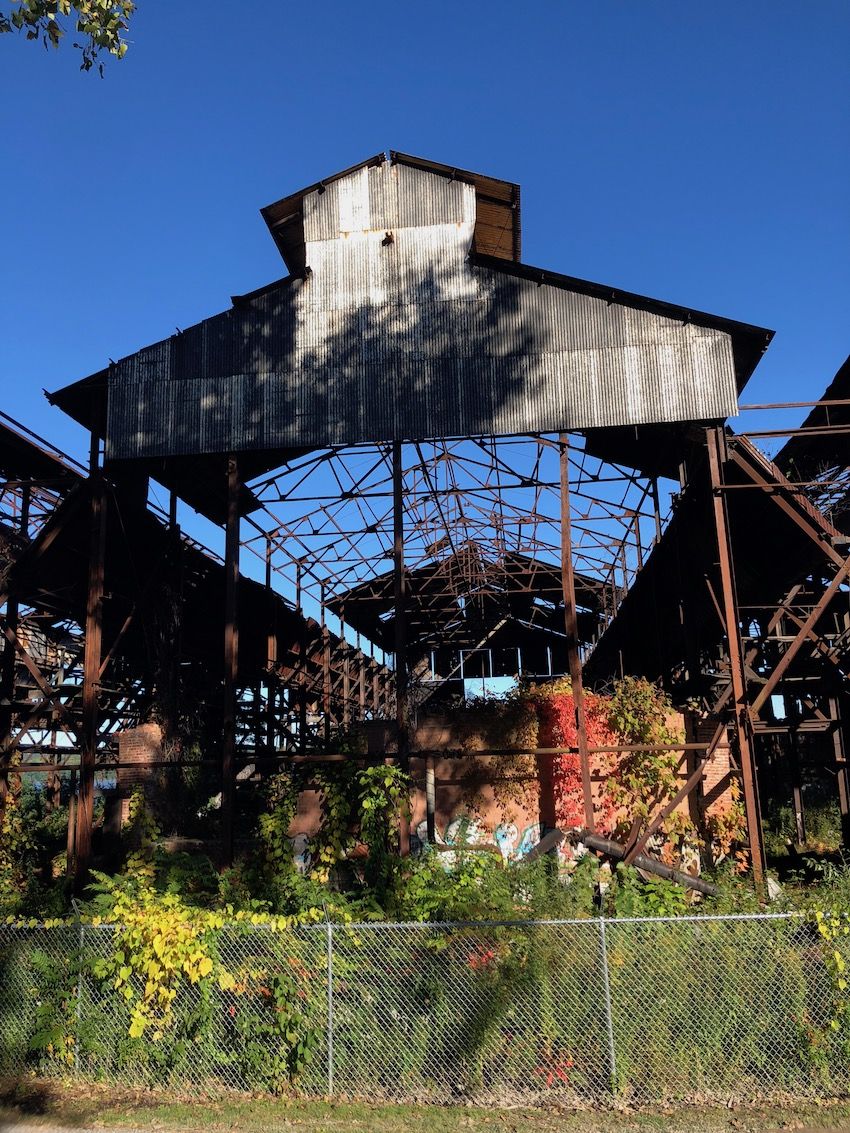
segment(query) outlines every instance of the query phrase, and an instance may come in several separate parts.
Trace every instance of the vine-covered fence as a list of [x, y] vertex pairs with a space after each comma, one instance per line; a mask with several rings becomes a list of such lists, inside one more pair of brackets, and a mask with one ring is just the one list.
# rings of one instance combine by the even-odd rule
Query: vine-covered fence
[[464, 924], [320, 924], [276, 933], [261, 925], [225, 926], [218, 939], [216, 960], [228, 979], [180, 984], [157, 1029], [132, 1034], [133, 985], [146, 978], [128, 965], [121, 978], [113, 978], [117, 934], [112, 926], [86, 924], [0, 926], [0, 1070], [8, 1075], [30, 1069], [135, 1084], [190, 1086], [202, 1090], [283, 1090], [446, 1102], [472, 1096], [497, 1102], [641, 1100], [747, 1097], [773, 1092], [846, 1093], [849, 1066], [844, 1003], [835, 961], [845, 948], [801, 917], [778, 915]]

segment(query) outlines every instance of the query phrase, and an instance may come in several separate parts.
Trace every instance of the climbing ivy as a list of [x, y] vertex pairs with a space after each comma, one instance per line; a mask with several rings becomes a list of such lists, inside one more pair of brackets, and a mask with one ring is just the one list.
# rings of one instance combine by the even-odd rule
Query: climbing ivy
[[129, 848], [124, 868], [125, 874], [141, 884], [152, 884], [156, 873], [156, 851], [162, 836], [157, 822], [147, 803], [144, 792], [140, 786], [136, 786], [132, 791], [128, 804], [128, 818], [124, 833], [124, 839]]
[[[93, 925], [108, 923], [115, 927], [111, 952], [92, 961], [93, 976], [126, 999], [130, 1015], [128, 1038], [160, 1042], [175, 1026], [175, 1004], [182, 992], [194, 987], [201, 1002], [208, 1002], [214, 991], [230, 993], [232, 997], [250, 996], [252, 1005], [275, 977], [262, 968], [243, 971], [228, 965], [221, 952], [221, 932], [252, 931], [261, 926], [273, 934], [283, 934], [299, 925], [319, 922], [326, 916], [321, 909], [311, 908], [295, 916], [275, 916], [262, 910], [204, 909], [186, 904], [176, 892], [162, 893], [135, 878], [112, 878], [96, 872], [87, 919]], [[271, 1021], [278, 1043], [269, 1056], [267, 1088], [279, 1088], [282, 1065], [294, 1074], [301, 1067], [312, 1040], [293, 1029], [301, 1010], [302, 964], [298, 979], [278, 977], [273, 994], [279, 1016], [288, 1002], [289, 1025], [281, 1031], [279, 1018]], [[296, 956], [289, 967], [301, 965]], [[268, 1040], [271, 1033], [267, 1027], [263, 1033]]]
[[32, 837], [24, 822], [17, 796], [11, 792], [6, 796], [5, 804], [0, 811], [0, 909], [11, 911], [18, 907], [25, 885], [25, 876], [23, 864], [27, 852], [34, 847]]
[[360, 835], [368, 850], [365, 877], [367, 883], [374, 891], [379, 901], [384, 901], [396, 854], [395, 850], [401, 817], [410, 818], [410, 776], [398, 766], [380, 764], [361, 770], [358, 775], [358, 807], [360, 818]]
[[322, 812], [321, 824], [311, 843], [313, 862], [312, 876], [322, 882], [328, 882], [333, 869], [348, 856], [355, 844], [352, 827], [356, 820], [357, 788], [358, 770], [354, 762], [331, 764], [316, 771], [313, 776], [313, 785], [319, 793]]
[[289, 771], [284, 771], [269, 779], [266, 789], [266, 810], [259, 815], [257, 831], [258, 835], [260, 868], [265, 880], [270, 881], [293, 870], [292, 851], [289, 833], [297, 809], [298, 789], [293, 776]]
[[833, 1007], [828, 1026], [831, 1031], [847, 1030], [850, 1026], [850, 999], [847, 964], [844, 954], [839, 946], [843, 942], [843, 938], [850, 936], [850, 911], [837, 912], [814, 909], [812, 919], [822, 941], [824, 962], [832, 983], [833, 991]]

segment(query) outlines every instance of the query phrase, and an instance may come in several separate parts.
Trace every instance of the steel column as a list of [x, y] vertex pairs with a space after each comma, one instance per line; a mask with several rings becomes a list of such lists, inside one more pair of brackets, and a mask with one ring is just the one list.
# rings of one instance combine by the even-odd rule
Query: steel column
[[794, 640], [784, 652], [777, 665], [770, 675], [754, 700], [752, 706], [753, 715], [757, 714], [777, 687], [796, 655], [809, 639], [812, 630], [835, 596], [850, 571], [850, 558], [844, 560], [827, 588], [823, 593], [800, 628]]
[[[276, 672], [278, 657], [278, 643], [275, 620], [276, 606], [271, 580], [272, 560], [272, 544], [270, 536], [266, 541], [265, 568], [265, 581], [268, 610], [267, 650], [266, 697], [265, 744], [268, 756], [271, 757], [275, 754], [277, 722], [276, 706], [278, 682]], [[259, 735], [257, 741], [259, 749]]]
[[850, 847], [850, 780], [844, 742], [841, 708], [837, 697], [831, 697], [829, 701], [830, 717], [833, 722], [832, 729], [832, 738], [841, 818], [842, 842], [845, 848]]
[[724, 618], [728, 647], [731, 682], [734, 702], [735, 733], [741, 770], [748, 834], [754, 879], [758, 887], [762, 885], [764, 878], [764, 854], [760, 812], [752, 739], [752, 725], [746, 695], [746, 671], [741, 640], [731, 543], [726, 502], [723, 490], [722, 469], [724, 450], [724, 437], [721, 425], [706, 430], [710, 486], [717, 543]]
[[7, 598], [5, 622], [10, 634], [5, 636], [0, 679], [0, 811], [4, 807], [8, 790], [8, 772], [12, 751], [12, 739], [16, 677], [16, 648], [15, 643], [18, 625], [18, 601], [10, 592]]
[[92, 433], [89, 482], [91, 515], [91, 529], [87, 592], [82, 699], [82, 723], [79, 795], [76, 811], [75, 852], [75, 887], [79, 892], [87, 882], [92, 840], [95, 770], [99, 722], [98, 703], [99, 679], [102, 656], [102, 632], [107, 504], [104, 479], [99, 460], [98, 438]]
[[[13, 637], [5, 637], [0, 678], [0, 812], [4, 805], [8, 790], [8, 769], [12, 754], [12, 734], [14, 718], [14, 703], [16, 687], [16, 646], [19, 612], [19, 603], [10, 582], [6, 600], [6, 625]], [[25, 484], [21, 490], [21, 500], [18, 527], [22, 536], [27, 537], [29, 520], [30, 488]]]
[[[394, 605], [394, 633], [397, 748], [399, 764], [404, 771], [409, 771], [408, 696], [408, 679], [407, 584], [404, 560], [404, 515], [402, 445], [400, 441], [394, 441], [392, 447]], [[409, 851], [409, 828], [403, 815], [400, 820], [400, 851], [403, 855]]]
[[240, 497], [240, 478], [236, 456], [232, 454], [227, 459], [227, 500], [225, 542], [225, 565], [224, 686], [223, 711], [222, 780], [221, 811], [221, 858], [224, 865], [231, 865], [233, 858], [235, 786], [236, 722], [239, 629], [238, 622], [238, 581], [239, 577], [240, 527], [239, 503]]
[[331, 734], [331, 675], [330, 671], [331, 659], [329, 631], [326, 622], [326, 594], [324, 585], [322, 585], [321, 594], [321, 624], [322, 646], [322, 695], [323, 717], [323, 733], [326, 744], [330, 742]]
[[582, 780], [585, 823], [588, 830], [595, 831], [594, 807], [583, 695], [582, 664], [579, 652], [579, 641], [572, 553], [568, 454], [567, 434], [561, 433], [559, 439], [560, 469], [560, 509], [561, 567], [569, 671], [574, 705], [578, 747]]
[[404, 559], [404, 526], [402, 448], [401, 442], [394, 442], [392, 448], [393, 506], [393, 558], [395, 615], [394, 620], [394, 637], [397, 735], [399, 759], [402, 765], [406, 767], [407, 755], [407, 697], [408, 683], [407, 660], [407, 592]]
[[806, 843], [807, 837], [804, 806], [802, 792], [802, 767], [800, 755], [797, 725], [799, 721], [795, 718], [788, 730], [788, 738], [790, 761], [790, 770], [792, 782], [792, 795], [795, 824], [795, 831], [798, 844], [802, 845]]

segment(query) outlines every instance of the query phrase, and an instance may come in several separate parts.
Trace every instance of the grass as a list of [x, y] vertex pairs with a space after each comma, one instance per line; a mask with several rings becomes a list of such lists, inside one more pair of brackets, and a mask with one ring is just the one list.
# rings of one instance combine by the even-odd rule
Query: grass
[[89, 1128], [123, 1130], [154, 1129], [167, 1133], [212, 1133], [235, 1130], [256, 1133], [276, 1131], [322, 1133], [472, 1133], [731, 1133], [769, 1133], [780, 1130], [816, 1131], [837, 1130], [850, 1131], [850, 1103], [790, 1103], [749, 1107], [698, 1107], [620, 1111], [573, 1111], [559, 1107], [492, 1110], [470, 1106], [375, 1105], [353, 1101], [328, 1101], [292, 1099], [231, 1098], [202, 1102], [172, 1095], [28, 1079], [12, 1082], [0, 1087], [0, 1128], [66, 1129]]

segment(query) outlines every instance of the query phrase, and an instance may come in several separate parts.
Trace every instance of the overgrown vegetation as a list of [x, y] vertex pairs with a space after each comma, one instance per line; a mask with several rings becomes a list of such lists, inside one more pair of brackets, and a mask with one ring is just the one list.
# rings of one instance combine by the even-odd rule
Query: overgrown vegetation
[[[757, 911], [761, 900], [740, 872], [741, 808], [735, 793], [701, 830], [684, 811], [672, 811], [654, 839], [653, 851], [678, 864], [688, 846], [714, 862], [718, 897], [699, 900], [675, 884], [584, 854], [565, 871], [554, 855], [508, 862], [495, 847], [429, 847], [409, 858], [398, 855], [400, 824], [408, 815], [412, 783], [398, 766], [366, 761], [353, 738], [351, 761], [301, 766], [266, 777], [242, 819], [254, 824], [234, 867], [221, 871], [203, 853], [166, 852], [160, 821], [169, 811], [150, 805], [141, 789], [133, 795], [113, 870], [98, 872], [85, 902], [69, 917], [64, 869], [65, 809], [42, 789], [16, 781], [0, 818], [0, 902], [23, 947], [0, 958], [39, 994], [17, 1049], [39, 1069], [79, 1062], [83, 1070], [117, 1076], [131, 1068], [147, 1082], [183, 1081], [199, 1057], [224, 1081], [278, 1093], [309, 1079], [324, 1032], [327, 946], [322, 925], [335, 924], [342, 943], [334, 961], [344, 1024], [387, 1059], [387, 1075], [419, 1074], [431, 1055], [431, 1027], [449, 1028], [466, 1090], [486, 1089], [495, 1067], [518, 1042], [527, 1072], [544, 1089], [581, 1079], [575, 1036], [592, 1031], [599, 1003], [565, 1029], [558, 1002], [576, 982], [597, 980], [597, 947], [587, 951], [587, 929], [564, 935], [532, 922], [591, 923], [593, 918], [676, 918], [683, 914]], [[671, 800], [682, 780], [680, 740], [668, 702], [653, 685], [627, 678], [610, 697], [587, 696], [586, 712], [597, 787], [594, 802], [599, 827], [625, 840], [636, 819], [645, 819]], [[803, 908], [816, 934], [836, 1007], [826, 1034], [807, 1014], [804, 971], [795, 985], [794, 1059], [827, 1067], [850, 1031], [844, 949], [850, 900], [850, 873], [840, 864], [822, 869], [815, 899], [804, 875], [773, 908]], [[457, 729], [466, 748], [575, 747], [576, 723], [571, 691], [563, 681], [522, 689], [505, 703], [468, 705]], [[419, 937], [401, 937], [381, 958], [420, 1012], [403, 1056], [389, 1049], [368, 993], [355, 993], [363, 966], [373, 963], [364, 924], [380, 920], [416, 922], [424, 926]], [[552, 761], [559, 824], [582, 825], [581, 776], [576, 754], [567, 750]], [[322, 820], [295, 857], [291, 833], [303, 791], [314, 791]], [[646, 979], [639, 949], [613, 953], [611, 979], [624, 993]], [[42, 917], [54, 917], [52, 932], [65, 933], [64, 955], [78, 955], [79, 963], [59, 967], [36, 938]], [[684, 950], [667, 973], [684, 996], [701, 955]], [[462, 972], [466, 1009], [457, 1019], [445, 993]], [[801, 964], [798, 942], [782, 937], [774, 962]], [[83, 985], [103, 1007], [97, 1027], [79, 1007]], [[527, 1004], [535, 1032], [518, 1032], [517, 1004]], [[521, 754], [512, 769], [522, 781], [535, 759]], [[720, 964], [737, 973], [734, 943]], [[448, 931], [431, 926], [446, 922], [480, 926]], [[633, 1084], [643, 1072], [636, 1065], [621, 1072]], [[87, 939], [82, 954], [74, 943], [82, 925]], [[518, 801], [510, 786], [502, 801]]]
[[11, 788], [4, 807], [0, 809], [0, 913], [47, 917], [55, 917], [67, 910], [70, 893], [65, 876], [68, 809], [57, 800], [50, 802], [46, 790], [39, 790], [29, 781], [12, 775]]

